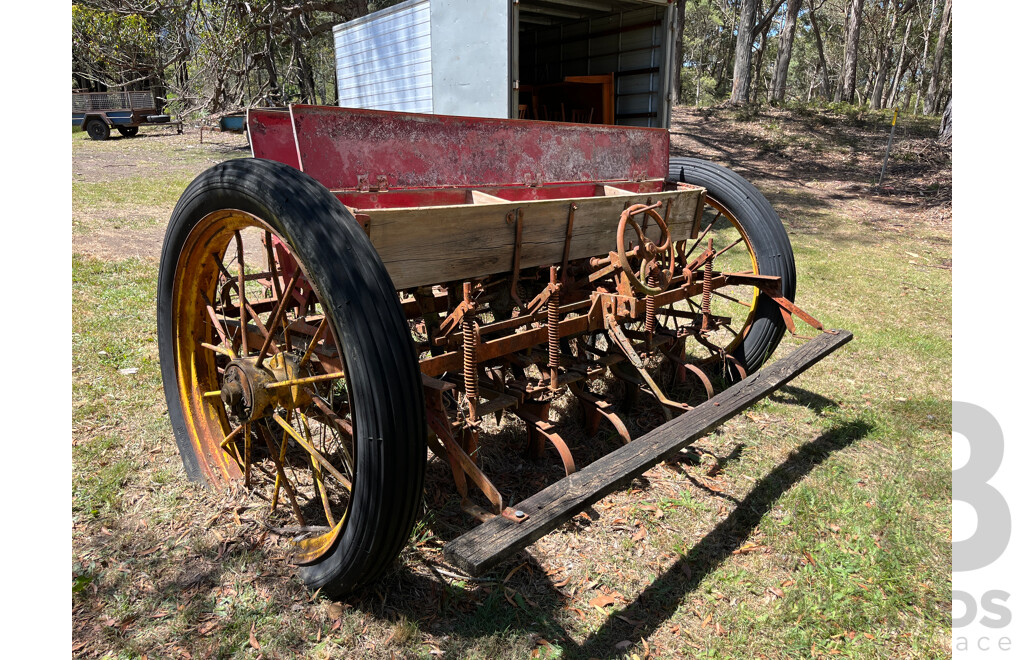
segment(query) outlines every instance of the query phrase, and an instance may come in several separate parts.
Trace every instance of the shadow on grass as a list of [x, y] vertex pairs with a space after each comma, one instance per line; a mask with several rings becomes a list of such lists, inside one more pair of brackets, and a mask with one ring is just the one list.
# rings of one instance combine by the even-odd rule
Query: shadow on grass
[[[519, 554], [513, 570], [509, 561], [491, 575], [471, 581], [484, 584], [487, 592], [483, 598], [469, 597], [469, 589], [456, 582], [450, 585], [440, 572], [443, 566], [431, 566], [433, 577], [414, 573], [404, 566], [397, 569], [376, 590], [356, 597], [355, 607], [369, 613], [391, 619], [396, 614], [426, 623], [434, 634], [450, 635], [461, 643], [490, 636], [500, 637], [510, 633], [537, 634], [558, 641], [566, 657], [590, 658], [622, 655], [614, 646], [624, 640], [636, 641], [649, 635], [673, 615], [680, 603], [743, 544], [781, 496], [836, 452], [845, 449], [867, 435], [873, 426], [861, 419], [839, 425], [791, 453], [788, 458], [763, 477], [747, 495], [736, 503], [736, 508], [631, 602], [580, 644], [574, 643], [570, 633], [557, 621], [567, 602], [537, 561], [527, 554]], [[796, 387], [787, 387], [784, 395], [818, 411], [835, 405], [829, 400]], [[451, 530], [441, 531], [438, 519], [432, 527], [440, 538], [450, 538]], [[742, 445], [720, 461], [730, 461], [742, 453]], [[522, 589], [527, 574], [532, 575], [532, 591]], [[389, 595], [382, 601], [381, 591]]]
[[841, 425], [797, 449], [783, 462], [762, 478], [730, 514], [688, 552], [648, 587], [618, 616], [610, 618], [600, 629], [571, 652], [577, 657], [597, 657], [614, 654], [614, 645], [624, 639], [636, 640], [636, 628], [631, 624], [625, 623], [623, 619], [644, 621], [641, 634], [646, 635], [672, 616], [678, 604], [737, 549], [743, 544], [780, 497], [835, 452], [845, 449], [869, 433], [872, 425], [862, 420], [856, 420]]

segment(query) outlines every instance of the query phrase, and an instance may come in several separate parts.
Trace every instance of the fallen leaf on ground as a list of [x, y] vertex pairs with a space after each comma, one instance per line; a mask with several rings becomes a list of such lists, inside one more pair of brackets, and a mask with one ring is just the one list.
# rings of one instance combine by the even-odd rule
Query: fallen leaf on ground
[[614, 604], [615, 600], [614, 596], [604, 595], [600, 595], [593, 598], [589, 601], [589, 604], [594, 607], [600, 609], [607, 606]]
[[249, 642], [252, 647], [253, 648], [258, 651], [261, 647], [256, 637], [255, 630], [255, 622], [251, 626], [249, 634]]

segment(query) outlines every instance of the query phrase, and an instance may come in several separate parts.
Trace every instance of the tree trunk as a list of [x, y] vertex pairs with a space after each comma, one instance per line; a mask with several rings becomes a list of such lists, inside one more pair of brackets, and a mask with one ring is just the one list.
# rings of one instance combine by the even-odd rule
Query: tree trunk
[[851, 0], [849, 20], [846, 32], [845, 52], [842, 72], [842, 80], [839, 89], [839, 100], [853, 103], [856, 91], [856, 74], [858, 55], [859, 36], [862, 20], [862, 12], [865, 0]]
[[938, 138], [941, 143], [949, 143], [952, 139], [952, 96], [951, 94], [945, 108], [940, 125]]
[[822, 86], [823, 96], [826, 100], [832, 96], [828, 70], [828, 64], [825, 56], [823, 43], [819, 28], [815, 16], [815, 9], [812, 1], [809, 10], [809, 14], [811, 23], [815, 37], [819, 59], [819, 64], [822, 77]]
[[938, 42], [936, 46], [928, 90], [925, 100], [924, 110], [925, 114], [933, 114], [936, 110], [936, 99], [944, 56], [945, 44], [951, 22], [950, 16], [952, 0], [946, 0], [941, 21]]
[[[924, 51], [920, 63], [920, 85], [924, 86], [924, 82], [927, 78], [927, 68], [931, 35], [933, 26], [936, 4], [936, 0], [932, 0], [927, 26], [923, 35], [924, 43]], [[914, 104], [914, 115], [918, 114], [922, 97], [921, 89], [919, 87]]]
[[758, 81], [763, 79], [762, 72], [763, 58], [767, 45], [768, 32], [772, 24], [771, 19], [765, 22], [759, 36], [760, 46], [757, 52], [756, 60], [752, 70], [752, 82], [751, 80], [752, 92], [751, 101], [757, 103], [758, 94], [760, 89]]
[[788, 72], [791, 57], [798, 14], [801, 8], [802, 0], [788, 0], [785, 25], [781, 33], [773, 77], [770, 102], [775, 103], [780, 103], [785, 101]]
[[736, 42], [733, 75], [733, 82], [730, 103], [734, 105], [743, 105], [748, 103], [750, 92], [751, 52], [754, 35], [753, 31], [759, 0], [742, 0], [740, 8], [740, 17]]
[[312, 70], [302, 48], [302, 24], [297, 17], [293, 23], [291, 34], [292, 39], [293, 59], [298, 70], [300, 94], [302, 102], [316, 104], [315, 87]]
[[732, 22], [725, 34], [729, 35], [727, 39], [721, 40], [723, 55], [717, 73], [714, 77], [716, 81], [715, 94], [719, 95], [723, 94], [727, 85], [731, 85], [731, 80], [724, 78], [734, 67], [734, 56], [736, 49], [736, 35], [734, 34], [737, 30], [739, 22], [739, 5], [732, 15]]
[[899, 14], [894, 2], [887, 7], [892, 10], [892, 17], [883, 39], [878, 45], [876, 68], [877, 73], [874, 84], [871, 97], [871, 108], [877, 110], [881, 108], [885, 86], [888, 81], [889, 67], [891, 63], [892, 51], [892, 40]]
[[913, 16], [908, 14], [904, 38], [901, 47], [896, 70], [896, 74], [893, 80], [887, 103], [887, 107], [894, 107], [896, 104], [901, 81], [905, 72], [906, 59], [905, 58], [907, 46], [913, 22]]
[[686, 0], [676, 0], [675, 37], [675, 52], [672, 91], [672, 104], [677, 105], [682, 103], [681, 75], [683, 66], [684, 56], [684, 38], [685, 18]]
[[268, 85], [267, 100], [271, 106], [278, 106], [282, 105], [282, 98], [281, 89], [278, 80], [277, 70], [274, 62], [273, 45], [270, 28], [266, 27], [266, 49], [262, 56], [264, 67], [268, 77]]

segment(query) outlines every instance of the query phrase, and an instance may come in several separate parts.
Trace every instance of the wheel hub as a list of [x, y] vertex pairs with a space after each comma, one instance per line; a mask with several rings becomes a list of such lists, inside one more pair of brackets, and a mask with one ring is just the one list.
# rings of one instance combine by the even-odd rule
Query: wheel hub
[[270, 416], [276, 408], [281, 407], [289, 410], [310, 403], [309, 391], [300, 386], [287, 386], [282, 384], [302, 377], [304, 369], [299, 366], [297, 357], [279, 352], [258, 366], [256, 357], [235, 358], [226, 366], [220, 395], [226, 409], [242, 423]]

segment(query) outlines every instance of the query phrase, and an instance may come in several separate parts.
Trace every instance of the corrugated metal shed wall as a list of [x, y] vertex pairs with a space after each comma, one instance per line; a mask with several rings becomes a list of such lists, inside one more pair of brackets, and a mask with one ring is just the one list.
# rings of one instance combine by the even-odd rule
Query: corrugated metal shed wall
[[523, 82], [540, 83], [558, 82], [569, 76], [614, 73], [616, 78], [616, 124], [640, 126], [660, 126], [661, 66], [664, 59], [662, 39], [665, 9], [657, 5], [566, 24], [540, 28], [520, 32], [520, 75]]
[[428, 113], [433, 113], [431, 61], [430, 0], [408, 0], [388, 9], [336, 26], [334, 32], [338, 90], [338, 105], [344, 107]]

